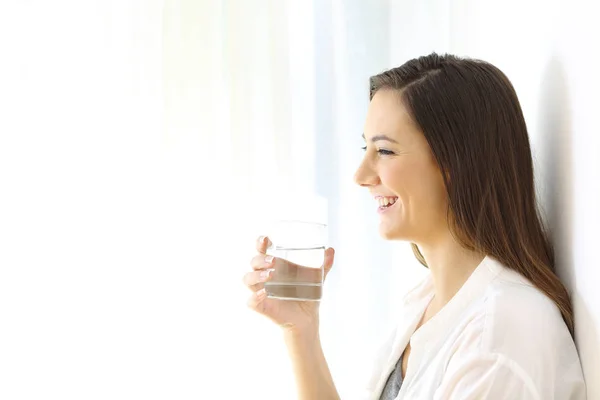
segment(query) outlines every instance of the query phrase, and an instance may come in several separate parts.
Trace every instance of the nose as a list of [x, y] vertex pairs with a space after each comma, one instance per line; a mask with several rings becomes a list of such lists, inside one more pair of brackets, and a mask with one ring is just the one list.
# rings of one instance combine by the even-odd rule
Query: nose
[[374, 186], [380, 183], [379, 177], [375, 170], [372, 166], [369, 159], [365, 157], [359, 166], [357, 170], [354, 175], [354, 181], [362, 187], [369, 187]]

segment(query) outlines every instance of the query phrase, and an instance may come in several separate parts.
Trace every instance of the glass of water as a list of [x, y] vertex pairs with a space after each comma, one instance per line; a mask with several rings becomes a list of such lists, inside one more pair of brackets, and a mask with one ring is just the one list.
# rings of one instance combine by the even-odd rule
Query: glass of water
[[323, 265], [327, 239], [327, 224], [296, 220], [280, 220], [275, 222], [269, 234], [272, 244], [267, 253], [277, 258], [270, 280], [265, 283], [265, 287], [268, 297], [286, 300], [317, 301], [321, 300], [324, 275]]

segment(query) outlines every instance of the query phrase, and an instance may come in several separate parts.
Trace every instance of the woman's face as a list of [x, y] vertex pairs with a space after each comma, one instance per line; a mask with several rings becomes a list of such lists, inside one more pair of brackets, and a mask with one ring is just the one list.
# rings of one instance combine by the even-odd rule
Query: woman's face
[[376, 209], [380, 218], [379, 232], [384, 238], [410, 241], [418, 244], [434, 240], [440, 235], [447, 231], [447, 196], [441, 173], [424, 136], [411, 119], [400, 99], [399, 92], [390, 90], [379, 90], [372, 99], [368, 109], [364, 130], [366, 145], [365, 155], [355, 175], [355, 182], [368, 189], [376, 201]]

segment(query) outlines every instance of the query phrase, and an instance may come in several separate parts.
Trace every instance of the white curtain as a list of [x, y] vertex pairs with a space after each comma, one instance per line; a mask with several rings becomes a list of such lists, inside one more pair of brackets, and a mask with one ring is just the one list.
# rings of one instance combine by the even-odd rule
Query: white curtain
[[371, 348], [392, 322], [397, 297], [418, 278], [420, 270], [407, 248], [378, 240], [375, 212], [367, 193], [354, 185], [351, 177], [360, 159], [361, 133], [368, 100], [368, 77], [389, 66], [389, 2], [261, 0], [197, 1], [188, 0], [144, 1], [11, 1], [0, 5], [0, 39], [4, 57], [0, 70], [1, 93], [0, 183], [2, 190], [0, 213], [0, 398], [245, 398], [294, 398], [293, 378], [277, 327], [245, 308], [247, 292], [240, 282], [253, 253], [254, 241], [274, 209], [298, 194], [326, 199], [330, 242], [337, 250], [337, 261], [327, 283], [322, 308], [322, 333], [325, 351], [342, 395], [351, 395], [353, 383], [364, 378], [363, 366]]
[[[190, 204], [193, 209], [199, 202], [206, 211], [205, 219], [179, 227], [179, 235], [193, 237], [193, 231], [215, 239], [207, 255], [192, 244], [183, 251], [181, 263], [189, 265], [189, 272], [206, 263], [216, 284], [206, 287], [206, 300], [210, 305], [204, 330], [214, 335], [203, 354], [206, 365], [213, 365], [211, 379], [205, 382], [214, 392], [226, 388], [247, 398], [294, 398], [293, 379], [278, 328], [243, 308], [248, 294], [238, 283], [252, 254], [254, 241], [278, 203], [289, 203], [294, 193], [327, 199], [330, 243], [338, 250], [335, 268], [328, 280], [322, 308], [322, 334], [327, 357], [341, 393], [347, 398], [353, 392], [353, 384], [365, 379], [364, 367], [371, 351], [392, 321], [397, 298], [423, 274], [407, 248], [378, 240], [375, 211], [367, 195], [351, 181], [361, 156], [361, 136], [368, 99], [368, 77], [386, 68], [389, 50], [389, 4], [384, 1], [367, 4], [360, 1], [265, 1], [200, 3], [178, 1], [166, 2], [165, 37], [168, 137], [174, 142], [171, 154], [179, 159], [183, 151], [200, 166], [172, 173], [186, 182], [196, 182], [198, 201]], [[198, 306], [190, 306], [189, 313], [198, 314]], [[184, 216], [190, 212], [184, 207], [178, 211]]]

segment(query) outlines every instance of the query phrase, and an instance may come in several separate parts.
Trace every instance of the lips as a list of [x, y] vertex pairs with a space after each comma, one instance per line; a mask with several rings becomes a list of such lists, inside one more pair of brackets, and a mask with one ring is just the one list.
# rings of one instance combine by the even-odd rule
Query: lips
[[398, 200], [398, 196], [386, 196], [376, 195], [372, 197], [374, 198], [377, 205], [377, 212], [382, 212], [386, 211], [394, 205]]
[[394, 196], [375, 196], [374, 198], [377, 204], [380, 211], [389, 208], [395, 204], [398, 199], [398, 197]]

